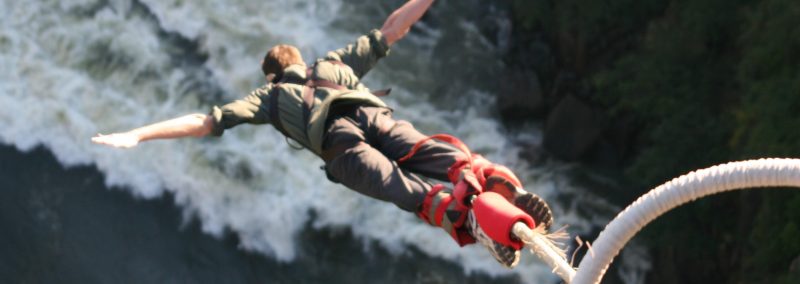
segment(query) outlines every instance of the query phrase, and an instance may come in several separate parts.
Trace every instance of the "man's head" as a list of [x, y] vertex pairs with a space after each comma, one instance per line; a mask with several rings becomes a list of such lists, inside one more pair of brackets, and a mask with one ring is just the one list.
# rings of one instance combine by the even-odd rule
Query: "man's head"
[[261, 67], [265, 76], [270, 77], [270, 74], [274, 74], [273, 82], [278, 82], [282, 77], [284, 69], [290, 65], [295, 64], [304, 64], [302, 57], [298, 49], [294, 46], [283, 44], [275, 46], [269, 50], [262, 61]]

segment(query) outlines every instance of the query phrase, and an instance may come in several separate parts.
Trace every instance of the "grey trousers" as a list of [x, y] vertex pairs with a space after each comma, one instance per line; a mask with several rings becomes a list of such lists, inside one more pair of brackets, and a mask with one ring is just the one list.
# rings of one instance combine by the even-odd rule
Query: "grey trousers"
[[464, 157], [464, 153], [449, 144], [431, 140], [426, 142], [412, 158], [401, 163], [395, 161], [408, 154], [415, 144], [428, 137], [415, 129], [408, 121], [394, 120], [391, 116], [392, 111], [388, 108], [360, 106], [352, 108], [337, 115], [332, 115], [329, 121], [322, 151], [334, 149], [333, 158], [326, 162], [326, 171], [331, 179], [365, 195], [381, 200], [391, 202], [403, 210], [417, 212], [432, 185], [424, 177], [447, 181], [447, 169], [458, 159]]

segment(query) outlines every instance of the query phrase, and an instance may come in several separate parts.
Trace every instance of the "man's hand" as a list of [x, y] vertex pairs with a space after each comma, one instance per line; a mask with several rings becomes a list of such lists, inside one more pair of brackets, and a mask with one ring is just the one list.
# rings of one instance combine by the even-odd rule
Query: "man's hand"
[[398, 40], [404, 37], [412, 25], [417, 22], [432, 4], [433, 0], [410, 0], [391, 14], [387, 19], [381, 29], [382, 34], [384, 34], [388, 44], [391, 45]]
[[90, 138], [92, 142], [97, 144], [106, 145], [119, 148], [129, 148], [137, 146], [140, 141], [139, 137], [129, 132], [123, 133], [116, 133], [108, 135], [98, 134], [94, 137]]

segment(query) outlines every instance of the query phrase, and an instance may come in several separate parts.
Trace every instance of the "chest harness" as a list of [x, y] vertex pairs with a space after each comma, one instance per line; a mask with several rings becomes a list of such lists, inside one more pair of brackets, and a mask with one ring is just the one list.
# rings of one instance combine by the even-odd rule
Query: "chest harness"
[[[310, 148], [306, 145], [293, 146], [289, 141], [290, 139], [295, 140], [284, 127], [279, 111], [278, 104], [279, 106], [280, 89], [281, 85], [288, 83], [302, 85], [304, 86], [302, 94], [302, 122], [304, 126], [308, 125], [312, 109], [314, 105], [315, 93], [316, 89], [322, 87], [342, 91], [350, 90], [349, 88], [331, 81], [314, 76], [314, 71], [319, 63], [324, 61], [317, 61], [310, 67], [306, 69], [306, 76], [304, 81], [295, 79], [284, 78], [271, 89], [269, 95], [269, 113], [270, 121], [277, 130], [285, 136], [290, 147], [297, 149]], [[388, 95], [391, 89], [386, 89], [373, 92], [371, 93], [379, 98]], [[345, 68], [350, 69], [352, 68], [339, 60], [327, 60], [326, 62]], [[305, 136], [305, 141], [309, 141], [307, 129], [302, 129]]]

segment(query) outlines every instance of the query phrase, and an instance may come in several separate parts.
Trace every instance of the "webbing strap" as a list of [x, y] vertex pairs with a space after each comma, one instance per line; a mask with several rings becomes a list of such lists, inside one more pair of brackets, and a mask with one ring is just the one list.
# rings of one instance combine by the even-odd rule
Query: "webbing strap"
[[286, 137], [290, 137], [289, 136], [284, 127], [280, 118], [278, 105], [279, 97], [280, 93], [279, 88], [281, 85], [281, 83], [277, 83], [270, 91], [269, 96], [269, 114], [270, 120], [273, 126]]
[[387, 96], [389, 95], [392, 89], [390, 88], [386, 88], [388, 89], [376, 90], [378, 91], [373, 91], [372, 94], [378, 97], [382, 97]]
[[310, 114], [313, 107], [314, 97], [314, 90], [316, 89], [307, 85], [304, 88], [302, 96], [303, 102], [303, 122], [306, 126], [310, 119]]
[[466, 157], [458, 159], [448, 170], [448, 177], [454, 186], [453, 195], [460, 206], [469, 206], [469, 196], [481, 194], [484, 190], [492, 190], [492, 188], [486, 189], [487, 177], [498, 177], [511, 182], [513, 186], [521, 188], [522, 186], [518, 178], [506, 167], [494, 164], [485, 159], [481, 156], [476, 154], [472, 154], [466, 145], [458, 139], [450, 135], [444, 134], [437, 134], [426, 138], [416, 143], [409, 152], [409, 153], [397, 160], [398, 163], [403, 163], [415, 155], [421, 148], [424, 144], [430, 140], [438, 140], [452, 145], [464, 153]]
[[[303, 102], [303, 120], [306, 124], [309, 122], [311, 111], [313, 107], [315, 98], [314, 93], [317, 88], [322, 87], [329, 88], [342, 91], [347, 89], [347, 87], [340, 85], [328, 80], [318, 78], [314, 80], [314, 70], [319, 62], [318, 62], [306, 70], [306, 81], [302, 96]], [[327, 61], [337, 65], [348, 66], [339, 61]]]
[[412, 148], [409, 153], [397, 160], [398, 164], [404, 162], [414, 156], [424, 144], [430, 140], [437, 140], [448, 143], [454, 146], [463, 152], [467, 158], [467, 163], [472, 165], [473, 159], [471, 152], [465, 144], [457, 138], [451, 135], [445, 134], [437, 134], [428, 137], [416, 143]]
[[[341, 91], [348, 90], [348, 88], [326, 79], [314, 78], [314, 72], [315, 68], [319, 62], [315, 62], [313, 66], [306, 69], [306, 79], [302, 95], [303, 105], [303, 123], [307, 125], [310, 119], [311, 111], [313, 109], [315, 97], [314, 94], [316, 89], [320, 87], [333, 89]], [[288, 133], [285, 129], [280, 118], [278, 105], [279, 101], [281, 83], [277, 83], [270, 92], [269, 116], [274, 127], [286, 137], [290, 137]], [[389, 94], [390, 89], [373, 92], [374, 95], [381, 97]], [[336, 65], [351, 68], [341, 61], [333, 60], [325, 61]], [[308, 135], [307, 131], [305, 134]]]

